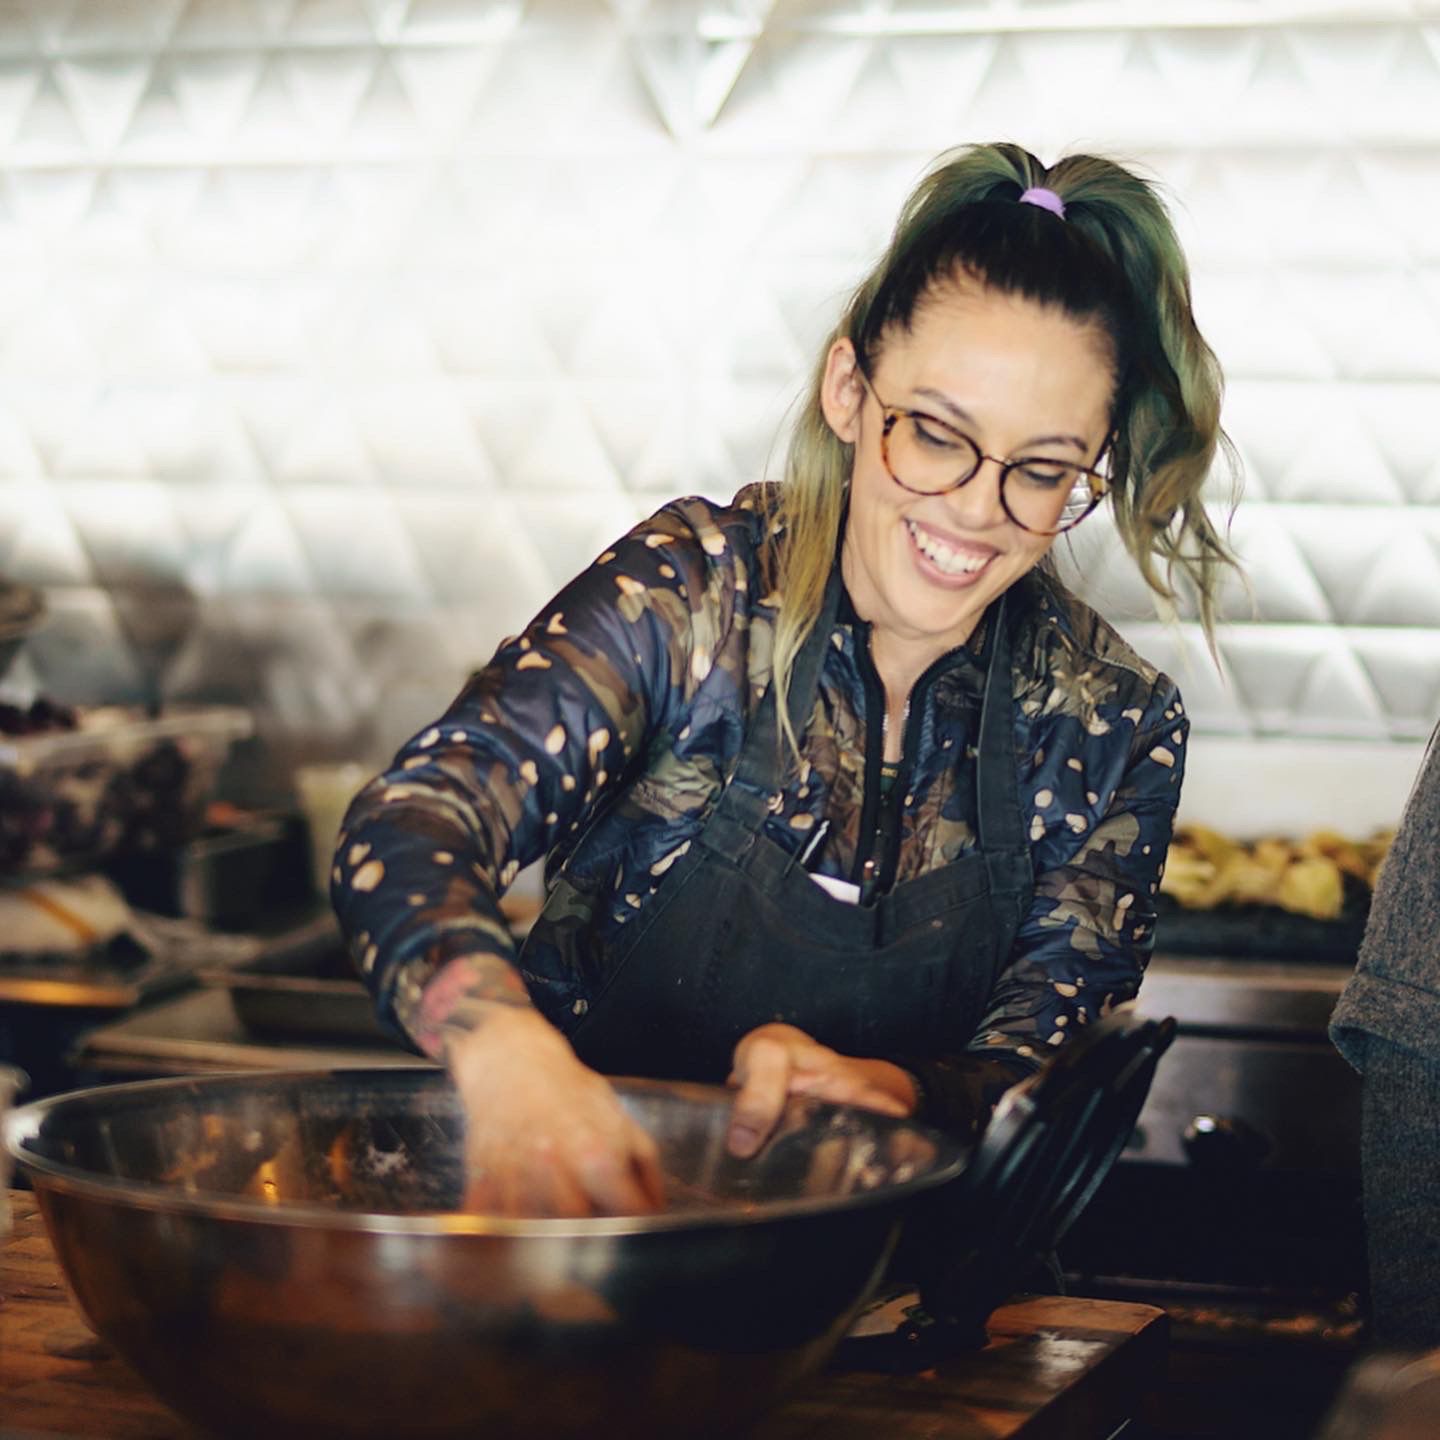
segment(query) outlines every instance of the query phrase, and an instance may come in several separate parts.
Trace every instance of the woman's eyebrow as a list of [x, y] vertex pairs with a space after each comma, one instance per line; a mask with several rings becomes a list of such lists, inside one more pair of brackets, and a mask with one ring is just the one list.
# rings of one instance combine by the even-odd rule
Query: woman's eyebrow
[[1080, 438], [1070, 435], [1059, 434], [1048, 436], [1041, 436], [1025, 442], [1021, 449], [1029, 446], [1055, 443], [1069, 445], [1083, 453], [1088, 453], [1089, 448]]
[[913, 393], [934, 402], [951, 415], [963, 423], [972, 426], [976, 423], [973, 416], [942, 393], [927, 387], [919, 387]]
[[[974, 427], [976, 423], [973, 416], [942, 393], [927, 387], [921, 387], [914, 391], [916, 395], [932, 401], [963, 424]], [[1081, 438], [1065, 433], [1045, 436], [1038, 436], [1024, 442], [1024, 446], [1054, 443], [1070, 445], [1082, 453], [1088, 453], [1089, 448]]]

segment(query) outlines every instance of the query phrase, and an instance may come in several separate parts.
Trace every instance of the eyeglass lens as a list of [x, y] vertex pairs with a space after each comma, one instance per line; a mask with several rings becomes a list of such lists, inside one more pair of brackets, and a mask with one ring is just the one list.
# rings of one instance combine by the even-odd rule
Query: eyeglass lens
[[[895, 420], [886, 439], [886, 460], [891, 472], [906, 488], [923, 493], [944, 493], [966, 482], [978, 471], [984, 457], [970, 438], [919, 415], [893, 411]], [[1009, 516], [1027, 529], [1043, 532], [1063, 530], [1078, 522], [1093, 507], [1094, 498], [1089, 477], [1082, 466], [1059, 459], [1035, 458], [1009, 463], [1002, 472], [1002, 501]]]

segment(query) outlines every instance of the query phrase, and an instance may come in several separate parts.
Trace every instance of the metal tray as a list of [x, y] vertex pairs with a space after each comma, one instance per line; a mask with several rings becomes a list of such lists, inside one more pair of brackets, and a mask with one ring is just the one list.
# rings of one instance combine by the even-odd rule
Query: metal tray
[[[311, 1037], [316, 1039], [395, 1043], [395, 1036], [383, 1030], [375, 1016], [372, 998], [357, 974], [345, 948], [333, 913], [328, 909], [267, 941], [258, 953], [238, 963], [201, 968], [195, 973], [200, 984], [228, 990], [240, 1024], [259, 1037]], [[535, 903], [506, 896], [501, 908], [517, 940], [523, 938], [539, 909]]]
[[236, 965], [204, 969], [197, 973], [200, 984], [228, 990], [237, 1017], [246, 1029], [258, 1035], [375, 1041], [394, 1041], [381, 1028], [375, 1016], [372, 999], [349, 959], [333, 915], [326, 912], [274, 939], [255, 957]]
[[1345, 907], [1335, 920], [1321, 920], [1258, 904], [1225, 906], [1210, 910], [1189, 910], [1164, 893], [1156, 897], [1155, 950], [1157, 954], [1334, 963], [1354, 966], [1370, 906], [1368, 890], [1347, 876]]

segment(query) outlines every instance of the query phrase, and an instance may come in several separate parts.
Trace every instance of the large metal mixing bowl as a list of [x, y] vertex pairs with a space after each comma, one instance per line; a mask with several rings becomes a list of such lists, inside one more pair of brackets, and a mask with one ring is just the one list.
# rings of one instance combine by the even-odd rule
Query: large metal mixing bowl
[[823, 1363], [882, 1270], [913, 1198], [960, 1173], [966, 1148], [912, 1123], [806, 1101], [793, 1102], [777, 1137], [746, 1162], [725, 1152], [730, 1095], [708, 1087], [619, 1082], [623, 1102], [660, 1144], [672, 1202], [658, 1216], [511, 1220], [461, 1212], [463, 1123], [452, 1087], [437, 1070], [400, 1069], [162, 1080], [76, 1092], [27, 1105], [9, 1116], [4, 1139], [30, 1177], [64, 1271], [92, 1324], [174, 1408], [217, 1433], [248, 1437], [574, 1437], [614, 1434], [641, 1440], [726, 1433], [773, 1403], [790, 1383]]

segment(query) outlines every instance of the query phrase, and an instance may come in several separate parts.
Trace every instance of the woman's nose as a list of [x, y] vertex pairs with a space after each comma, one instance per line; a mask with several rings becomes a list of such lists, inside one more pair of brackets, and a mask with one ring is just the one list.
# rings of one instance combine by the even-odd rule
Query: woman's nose
[[1001, 462], [986, 456], [981, 461], [978, 469], [965, 484], [946, 494], [947, 507], [958, 524], [971, 529], [981, 529], [1004, 523], [1009, 519], [1001, 499], [1003, 467]]

